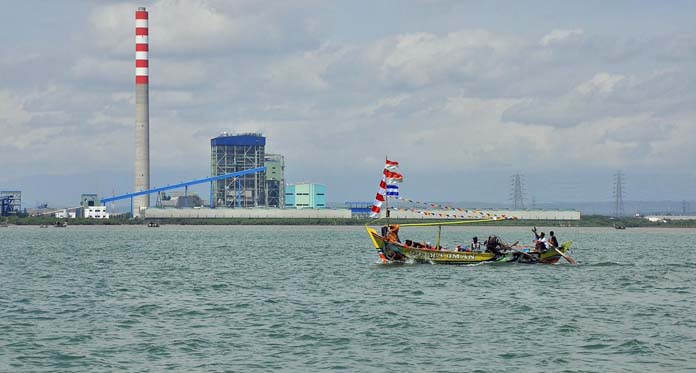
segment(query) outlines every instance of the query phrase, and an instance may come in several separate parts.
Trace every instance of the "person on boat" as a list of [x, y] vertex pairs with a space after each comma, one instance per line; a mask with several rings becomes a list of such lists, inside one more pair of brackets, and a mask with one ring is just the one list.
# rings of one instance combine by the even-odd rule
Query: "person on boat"
[[550, 231], [550, 236], [547, 243], [547, 246], [551, 248], [558, 248], [559, 246], [559, 244], [557, 239], [555, 236], [554, 231]]
[[477, 236], [474, 236], [472, 239], [471, 247], [471, 251], [476, 251], [474, 252], [480, 251], [481, 246], [479, 241], [478, 240]]
[[486, 252], [490, 252], [495, 254], [498, 255], [501, 253], [500, 249], [499, 249], [501, 245], [498, 239], [495, 235], [493, 235], [488, 237], [488, 239], [483, 243], [486, 247]]
[[398, 224], [394, 224], [389, 227], [389, 232], [386, 238], [388, 240], [387, 241], [400, 243], [401, 242], [399, 238], [398, 234], [400, 227]]
[[545, 250], [548, 246], [547, 239], [544, 232], [542, 232], [539, 234], [537, 234], [536, 226], [532, 230], [535, 236], [535, 245], [536, 251], [540, 253]]

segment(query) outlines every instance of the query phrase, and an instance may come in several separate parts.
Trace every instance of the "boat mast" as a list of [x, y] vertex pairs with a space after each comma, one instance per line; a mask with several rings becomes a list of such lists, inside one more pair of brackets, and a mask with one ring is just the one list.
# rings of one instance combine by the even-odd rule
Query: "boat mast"
[[438, 225], [438, 232], [436, 244], [436, 248], [439, 249], [440, 249], [441, 243], [441, 237], [442, 225]]
[[[390, 214], [388, 202], [389, 196], [385, 189], [385, 202], [386, 220], [386, 224], [388, 228], [390, 227], [389, 220]], [[388, 159], [388, 155], [385, 155], [385, 166]]]

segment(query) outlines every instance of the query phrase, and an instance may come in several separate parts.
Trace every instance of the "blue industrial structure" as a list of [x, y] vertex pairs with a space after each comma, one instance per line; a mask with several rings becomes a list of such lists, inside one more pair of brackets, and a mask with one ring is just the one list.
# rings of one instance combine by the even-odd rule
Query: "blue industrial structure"
[[[260, 134], [254, 133], [232, 135], [224, 132], [219, 136], [211, 140], [211, 176], [223, 175], [259, 167], [265, 166], [265, 152], [266, 138]], [[231, 180], [218, 180], [213, 183], [211, 200], [216, 205], [228, 207], [249, 207], [268, 206], [266, 189], [267, 179], [265, 172], [248, 175]], [[279, 205], [277, 196], [280, 192], [276, 186], [276, 197], [275, 206]]]
[[21, 212], [21, 191], [0, 191], [0, 216], [7, 216]]
[[354, 201], [345, 201], [345, 206], [350, 209], [353, 216], [362, 216], [367, 217], [371, 212], [373, 202], [371, 201], [356, 202]]
[[11, 197], [9, 196], [4, 196], [0, 197], [0, 216], [6, 216], [10, 215], [11, 209]]
[[256, 168], [220, 175], [207, 178], [190, 181], [163, 187], [155, 188], [147, 190], [131, 193], [106, 198], [100, 199], [103, 204], [110, 202], [127, 199], [130, 199], [131, 207], [131, 216], [133, 216], [133, 198], [139, 196], [157, 193], [167, 190], [182, 188], [185, 188], [185, 196], [187, 198], [188, 186], [210, 182], [211, 186], [210, 190], [211, 192], [210, 207], [214, 209], [213, 183], [218, 180], [222, 180], [237, 177], [240, 181], [242, 176], [264, 172], [266, 171], [266, 167], [259, 167]]
[[266, 146], [266, 138], [259, 134], [247, 134], [231, 135], [224, 133], [216, 138], [211, 139], [211, 146]]

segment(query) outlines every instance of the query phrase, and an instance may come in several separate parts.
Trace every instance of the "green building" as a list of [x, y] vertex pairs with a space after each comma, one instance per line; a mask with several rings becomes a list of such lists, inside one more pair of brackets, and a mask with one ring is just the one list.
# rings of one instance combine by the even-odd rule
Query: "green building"
[[326, 186], [322, 184], [310, 183], [300, 183], [292, 185], [287, 185], [285, 188], [285, 208], [295, 208], [299, 209], [306, 208], [311, 208], [315, 209], [326, 208]]

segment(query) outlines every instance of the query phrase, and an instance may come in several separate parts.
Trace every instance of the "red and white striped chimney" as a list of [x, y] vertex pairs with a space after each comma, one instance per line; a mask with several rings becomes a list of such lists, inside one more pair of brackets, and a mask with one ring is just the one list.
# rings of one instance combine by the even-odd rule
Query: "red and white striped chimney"
[[135, 12], [136, 20], [135, 40], [136, 44], [136, 84], [148, 84], [148, 69], [149, 65], [148, 56], [148, 13], [144, 7], [141, 7]]
[[[148, 13], [144, 7], [140, 7], [135, 13], [136, 26], [135, 31], [135, 76], [136, 112], [135, 135], [135, 159], [134, 168], [135, 172], [134, 191], [141, 191], [150, 189], [149, 135], [149, 72]], [[150, 206], [149, 194], [133, 198], [133, 217], [139, 217], [142, 209]]]

